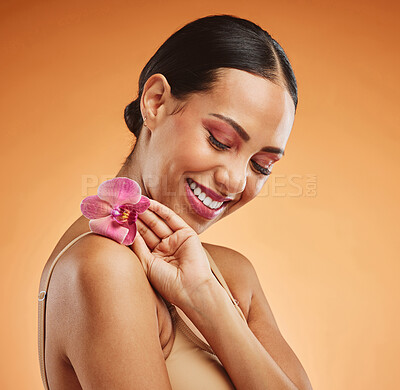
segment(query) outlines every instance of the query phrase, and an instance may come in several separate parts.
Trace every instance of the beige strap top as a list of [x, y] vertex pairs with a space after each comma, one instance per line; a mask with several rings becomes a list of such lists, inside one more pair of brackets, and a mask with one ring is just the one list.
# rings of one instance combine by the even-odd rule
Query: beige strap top
[[[170, 380], [173, 390], [186, 390], [189, 388], [192, 390], [210, 389], [217, 390], [231, 390], [235, 388], [221, 363], [209, 344], [198, 337], [191, 329], [191, 326], [197, 330], [187, 317], [185, 321], [179, 314], [176, 307], [167, 301], [164, 300], [170, 312], [174, 328], [174, 343], [172, 349], [169, 354], [165, 359]], [[42, 380], [45, 390], [49, 390], [49, 386], [45, 368], [45, 332], [46, 300], [50, 279], [55, 265], [63, 253], [81, 238], [94, 232], [89, 231], [82, 234], [66, 245], [53, 261], [49, 270], [46, 281], [44, 286], [44, 290], [40, 291], [38, 298], [39, 303], [38, 314], [38, 334], [39, 360]], [[238, 302], [232, 295], [222, 275], [208, 251], [204, 248], [208, 258], [212, 272], [217, 279], [224, 288], [242, 319], [247, 323], [246, 319], [238, 304]]]

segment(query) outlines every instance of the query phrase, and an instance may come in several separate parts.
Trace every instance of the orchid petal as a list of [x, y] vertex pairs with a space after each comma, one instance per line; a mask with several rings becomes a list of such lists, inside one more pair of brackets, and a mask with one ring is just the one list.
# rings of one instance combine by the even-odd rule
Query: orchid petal
[[134, 223], [130, 225], [129, 226], [129, 231], [122, 244], [127, 245], [127, 246], [132, 244], [133, 243], [136, 236], [137, 230], [136, 224]]
[[121, 244], [126, 238], [129, 232], [128, 228], [121, 225], [115, 221], [111, 216], [101, 218], [89, 220], [89, 224], [91, 231], [100, 235], [108, 237], [116, 241]]
[[95, 219], [104, 217], [110, 214], [111, 210], [112, 210], [111, 206], [108, 202], [101, 199], [96, 195], [93, 195], [87, 197], [83, 199], [80, 205], [81, 212], [86, 218], [91, 219]]
[[148, 209], [150, 205], [150, 200], [145, 196], [141, 196], [140, 200], [135, 204], [128, 204], [122, 205], [122, 206], [130, 211], [134, 210], [135, 211], [138, 213], [142, 213]]
[[129, 226], [130, 225], [136, 222], [136, 221], [138, 217], [138, 213], [136, 211], [132, 211], [132, 213], [131, 211], [128, 217], [128, 218], [127, 222]]
[[128, 220], [127, 221], [129, 225], [133, 223], [137, 220], [138, 216], [139, 213], [143, 213], [150, 205], [150, 203], [149, 199], [143, 196], [142, 196], [140, 201], [138, 203], [134, 204], [125, 204], [120, 206], [121, 208], [122, 209], [129, 212]]
[[112, 207], [115, 207], [125, 203], [130, 203], [135, 204], [140, 200], [141, 196], [141, 189], [139, 185], [133, 180], [126, 177], [116, 177], [116, 178], [108, 180], [100, 184], [97, 191], [98, 195], [101, 199], [106, 201], [111, 204]]

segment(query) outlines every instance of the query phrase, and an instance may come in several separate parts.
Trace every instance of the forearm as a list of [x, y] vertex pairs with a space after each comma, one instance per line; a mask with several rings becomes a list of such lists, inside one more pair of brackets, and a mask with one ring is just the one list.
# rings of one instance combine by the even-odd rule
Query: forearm
[[185, 306], [181, 308], [206, 339], [220, 360], [237, 390], [299, 390], [273, 359], [254, 335], [250, 329], [240, 316], [224, 289], [217, 281], [212, 281], [209, 285], [202, 287], [201, 291], [192, 296]]

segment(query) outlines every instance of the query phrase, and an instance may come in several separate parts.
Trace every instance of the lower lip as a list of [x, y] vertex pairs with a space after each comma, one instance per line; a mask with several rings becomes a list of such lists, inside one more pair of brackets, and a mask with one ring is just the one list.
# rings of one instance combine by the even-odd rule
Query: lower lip
[[226, 202], [218, 209], [213, 210], [204, 205], [194, 194], [190, 188], [186, 180], [185, 182], [185, 188], [188, 199], [191, 206], [194, 211], [200, 216], [209, 220], [216, 218], [218, 215], [222, 213], [226, 206]]

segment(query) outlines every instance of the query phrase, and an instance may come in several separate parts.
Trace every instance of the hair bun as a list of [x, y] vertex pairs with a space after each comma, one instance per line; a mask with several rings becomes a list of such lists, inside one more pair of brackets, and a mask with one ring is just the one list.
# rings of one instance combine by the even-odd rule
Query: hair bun
[[138, 137], [141, 126], [142, 119], [141, 116], [139, 104], [139, 98], [137, 98], [137, 99], [133, 101], [125, 107], [124, 112], [124, 119], [127, 126], [130, 131], [137, 137]]

